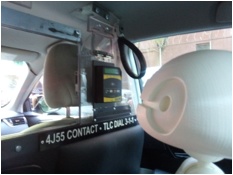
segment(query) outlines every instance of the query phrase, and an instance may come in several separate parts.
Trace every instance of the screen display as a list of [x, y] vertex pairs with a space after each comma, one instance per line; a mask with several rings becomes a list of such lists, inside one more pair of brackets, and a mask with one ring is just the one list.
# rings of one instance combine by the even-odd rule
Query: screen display
[[120, 73], [119, 69], [115, 68], [104, 68], [104, 74], [108, 74], [119, 75]]

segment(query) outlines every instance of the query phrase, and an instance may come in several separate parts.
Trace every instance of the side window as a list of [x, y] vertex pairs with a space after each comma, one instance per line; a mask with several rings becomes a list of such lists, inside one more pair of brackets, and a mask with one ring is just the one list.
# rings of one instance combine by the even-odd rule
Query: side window
[[[5, 107], [6, 106], [15, 98], [16, 94], [20, 89], [24, 82], [28, 74], [28, 68], [26, 63], [22, 61], [10, 61], [17, 57], [17, 55], [15, 55], [8, 53], [2, 52], [1, 55], [0, 66], [1, 66], [0, 70], [1, 74], [1, 108]], [[5, 59], [10, 59], [8, 60]]]
[[54, 111], [57, 109], [50, 108], [46, 103], [44, 99], [43, 86], [43, 76], [35, 86], [32, 91], [29, 97], [30, 107], [31, 107], [30, 111], [31, 111], [43, 114], [44, 113], [49, 113]]
[[195, 51], [204, 50], [223, 50], [232, 51], [232, 28], [228, 29], [223, 29], [219, 30], [207, 31], [200, 32], [181, 35], [172, 36], [163, 38], [149, 40], [136, 43], [137, 46], [141, 51], [146, 59], [147, 65], [146, 75], [142, 79], [142, 86], [144, 86], [147, 80], [166, 63], [172, 59], [184, 54]]

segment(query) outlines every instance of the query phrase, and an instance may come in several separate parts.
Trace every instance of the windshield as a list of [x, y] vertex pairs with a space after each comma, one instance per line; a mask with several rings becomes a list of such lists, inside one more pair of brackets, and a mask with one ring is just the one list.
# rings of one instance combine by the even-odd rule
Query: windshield
[[25, 62], [21, 61], [14, 61], [4, 60], [4, 58], [8, 57], [9, 54], [3, 53], [0, 55], [2, 56], [1, 63], [1, 107], [3, 107], [7, 105], [11, 100], [14, 96], [14, 95], [20, 88], [25, 80], [26, 77], [28, 73], [28, 68]]

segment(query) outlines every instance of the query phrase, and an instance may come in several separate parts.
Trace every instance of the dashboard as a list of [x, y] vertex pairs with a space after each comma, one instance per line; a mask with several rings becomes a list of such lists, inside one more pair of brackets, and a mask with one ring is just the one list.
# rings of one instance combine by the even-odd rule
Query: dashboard
[[65, 118], [65, 115], [58, 115], [40, 114], [35, 112], [31, 112], [19, 113], [13, 111], [9, 111], [5, 112], [2, 112], [1, 127], [1, 136], [11, 134], [18, 133], [32, 126], [37, 124], [51, 121], [55, 121], [60, 120], [63, 118]]
[[26, 117], [21, 113], [17, 113], [12, 111], [8, 111], [1, 114], [5, 117], [2, 117], [1, 122], [1, 135], [5, 135], [10, 134], [17, 133], [26, 129], [29, 127], [28, 124]]

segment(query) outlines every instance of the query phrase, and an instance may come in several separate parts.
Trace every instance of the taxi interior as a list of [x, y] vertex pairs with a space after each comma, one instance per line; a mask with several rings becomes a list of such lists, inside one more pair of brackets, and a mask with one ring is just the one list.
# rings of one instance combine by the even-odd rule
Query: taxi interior
[[[143, 90], [141, 78], [145, 75], [146, 63], [143, 55], [134, 43], [150, 39], [187, 33], [220, 29], [232, 27], [232, 2], [214, 1], [203, 2], [199, 1], [162, 2], [152, 1], [93, 1], [47, 1], [1, 1], [1, 60], [25, 61], [28, 71], [26, 78], [21, 87], [8, 104], [1, 107], [1, 173], [25, 174], [42, 173], [86, 173], [97, 174], [110, 173], [119, 174], [176, 173], [183, 161], [190, 156], [181, 147], [171, 146], [168, 141], [161, 141], [144, 131], [138, 119], [137, 105], [141, 102], [140, 95]], [[42, 86], [44, 97], [39, 97], [52, 109], [45, 115], [31, 110], [33, 89], [43, 76]], [[232, 163], [231, 154], [214, 163], [225, 173], [232, 174]], [[127, 89], [134, 93], [131, 98], [133, 105], [128, 101], [123, 101], [123, 89]], [[209, 145], [210, 150], [217, 151]]]

